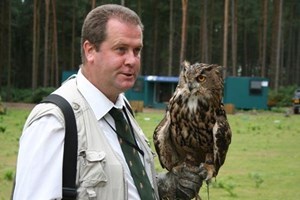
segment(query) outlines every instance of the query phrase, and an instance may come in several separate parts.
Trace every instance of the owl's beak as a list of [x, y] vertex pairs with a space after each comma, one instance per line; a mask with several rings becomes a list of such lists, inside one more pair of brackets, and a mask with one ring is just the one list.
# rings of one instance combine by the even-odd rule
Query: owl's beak
[[194, 87], [192, 83], [188, 83], [189, 92], [190, 91], [194, 88]]

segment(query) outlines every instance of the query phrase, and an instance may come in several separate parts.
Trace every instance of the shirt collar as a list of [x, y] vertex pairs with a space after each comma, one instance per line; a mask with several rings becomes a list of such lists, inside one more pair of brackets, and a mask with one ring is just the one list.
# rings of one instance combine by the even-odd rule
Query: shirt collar
[[125, 105], [124, 98], [123, 94], [120, 94], [115, 104], [112, 102], [99, 90], [82, 74], [81, 69], [79, 69], [77, 76], [77, 85], [79, 90], [89, 104], [95, 115], [97, 120], [99, 120], [105, 116], [111, 109], [113, 107], [120, 109]]

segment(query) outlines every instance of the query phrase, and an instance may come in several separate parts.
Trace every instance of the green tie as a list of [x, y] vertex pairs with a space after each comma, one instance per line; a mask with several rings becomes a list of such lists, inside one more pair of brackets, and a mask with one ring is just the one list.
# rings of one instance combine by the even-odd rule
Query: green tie
[[153, 190], [143, 165], [139, 156], [139, 151], [141, 151], [137, 145], [130, 128], [123, 115], [122, 111], [115, 108], [112, 108], [109, 112], [115, 121], [116, 131], [122, 150], [129, 168], [136, 187], [140, 196], [141, 200], [151, 200], [155, 199], [153, 195]]

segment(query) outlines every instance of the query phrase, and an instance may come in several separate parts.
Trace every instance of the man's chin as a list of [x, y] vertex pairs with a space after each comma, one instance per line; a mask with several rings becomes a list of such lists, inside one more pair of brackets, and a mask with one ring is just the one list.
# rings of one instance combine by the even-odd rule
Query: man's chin
[[130, 89], [134, 86], [134, 82], [123, 82], [121, 85], [121, 87], [124, 92]]

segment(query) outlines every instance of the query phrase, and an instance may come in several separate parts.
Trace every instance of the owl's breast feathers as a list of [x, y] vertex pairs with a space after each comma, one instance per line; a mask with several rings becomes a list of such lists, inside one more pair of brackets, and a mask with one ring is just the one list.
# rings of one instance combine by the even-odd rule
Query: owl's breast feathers
[[220, 101], [218, 101], [218, 106], [216, 106], [216, 99], [208, 101], [202, 97], [193, 95], [189, 95], [182, 90], [175, 92], [169, 103], [168, 110], [165, 117], [154, 131], [154, 142], [156, 150], [158, 153], [161, 164], [169, 170], [185, 160], [188, 155], [192, 164], [197, 165], [207, 162], [215, 164], [215, 175], [217, 175], [219, 169], [224, 162], [229, 145], [231, 141], [231, 131], [227, 121], [226, 114]]

